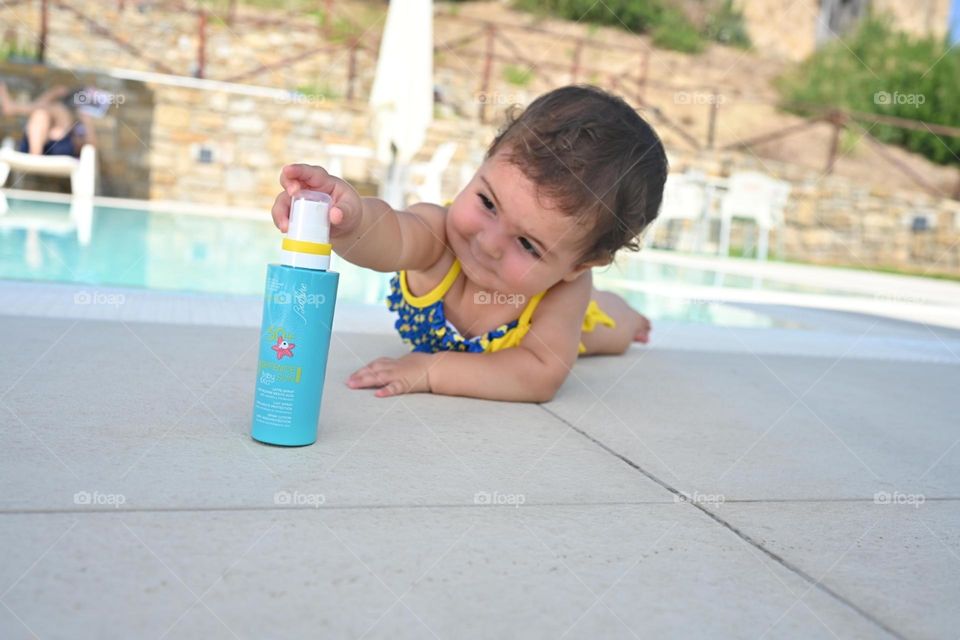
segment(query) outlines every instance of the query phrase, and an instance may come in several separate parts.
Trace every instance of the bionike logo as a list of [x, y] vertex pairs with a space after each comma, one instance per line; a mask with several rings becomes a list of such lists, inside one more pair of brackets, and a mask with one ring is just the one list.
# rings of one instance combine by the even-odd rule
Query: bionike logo
[[270, 347], [276, 352], [277, 360], [281, 360], [285, 355], [291, 358], [294, 356], [293, 349], [296, 345], [284, 339], [284, 336], [281, 334], [277, 336], [277, 340], [275, 344]]

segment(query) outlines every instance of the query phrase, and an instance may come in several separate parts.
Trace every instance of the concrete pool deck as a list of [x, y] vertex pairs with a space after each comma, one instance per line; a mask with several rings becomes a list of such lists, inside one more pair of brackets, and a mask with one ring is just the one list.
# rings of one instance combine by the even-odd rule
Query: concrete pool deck
[[[62, 315], [76, 287], [6, 283], [0, 289], [0, 487], [0, 637], [332, 638], [953, 637], [960, 623], [960, 429], [957, 421], [960, 341], [959, 332], [870, 316], [790, 309], [765, 309], [802, 322], [808, 330], [657, 325], [652, 348], [635, 347], [624, 357], [582, 359], [555, 400], [539, 406], [422, 395], [380, 399], [342, 384], [348, 373], [375, 357], [406, 352], [396, 336], [380, 333], [377, 318], [362, 326], [363, 310], [346, 308], [334, 336], [317, 444], [285, 450], [256, 443], [248, 437], [255, 365], [257, 309], [244, 300], [220, 299], [221, 314], [187, 322], [143, 322], [157, 313], [126, 299], [122, 312], [87, 304], [70, 318]], [[190, 301], [161, 295], [170, 308]]]

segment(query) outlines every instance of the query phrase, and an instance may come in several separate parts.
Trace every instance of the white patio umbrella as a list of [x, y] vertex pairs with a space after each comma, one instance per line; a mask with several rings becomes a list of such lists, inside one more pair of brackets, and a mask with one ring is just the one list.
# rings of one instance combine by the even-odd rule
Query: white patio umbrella
[[391, 0], [381, 43], [370, 103], [378, 160], [389, 167], [387, 178], [381, 189], [381, 197], [395, 207], [402, 206], [403, 193], [402, 184], [404, 169], [424, 143], [427, 129], [432, 119], [433, 109], [433, 73], [432, 0]]

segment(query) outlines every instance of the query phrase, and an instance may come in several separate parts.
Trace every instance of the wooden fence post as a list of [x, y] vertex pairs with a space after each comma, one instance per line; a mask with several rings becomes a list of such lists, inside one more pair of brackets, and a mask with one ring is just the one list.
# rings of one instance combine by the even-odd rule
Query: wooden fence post
[[711, 91], [711, 98], [708, 125], [707, 149], [712, 150], [714, 147], [716, 131], [716, 126], [719, 107], [719, 99], [717, 89], [713, 88]]
[[581, 55], [584, 44], [584, 41], [581, 37], [577, 42], [573, 55], [571, 70], [571, 78], [570, 83], [576, 85], [580, 68]]
[[205, 10], [202, 9], [198, 11], [198, 40], [197, 63], [197, 68], [195, 74], [197, 78], [204, 78], [205, 74], [205, 60], [206, 38], [206, 32], [207, 16]]
[[351, 39], [348, 72], [348, 80], [347, 97], [348, 101], [352, 101], [354, 99], [355, 81], [357, 70], [357, 59], [358, 39], [355, 37]]
[[484, 66], [480, 96], [479, 115], [481, 123], [486, 123], [486, 107], [490, 97], [489, 92], [494, 51], [494, 46], [495, 28], [492, 24], [488, 24], [486, 28], [486, 46]]
[[39, 31], [36, 57], [38, 62], [45, 63], [46, 57], [46, 42], [48, 35], [48, 0], [41, 0], [40, 33]]
[[828, 121], [833, 125], [833, 129], [828, 157], [825, 168], [825, 174], [830, 175], [833, 171], [834, 165], [836, 161], [839, 148], [840, 133], [844, 125], [845, 119], [842, 113], [834, 111], [829, 114]]

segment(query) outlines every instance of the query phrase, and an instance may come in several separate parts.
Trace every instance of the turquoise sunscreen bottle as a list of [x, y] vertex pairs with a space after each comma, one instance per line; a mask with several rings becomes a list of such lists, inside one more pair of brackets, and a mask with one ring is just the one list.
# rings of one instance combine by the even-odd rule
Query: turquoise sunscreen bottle
[[329, 209], [333, 201], [326, 193], [301, 190], [292, 200], [288, 231], [282, 242], [281, 264], [268, 264], [265, 290], [251, 436], [256, 440], [273, 445], [302, 446], [314, 443], [317, 437], [318, 423], [339, 277], [338, 273], [329, 271], [331, 247], [329, 240]]

